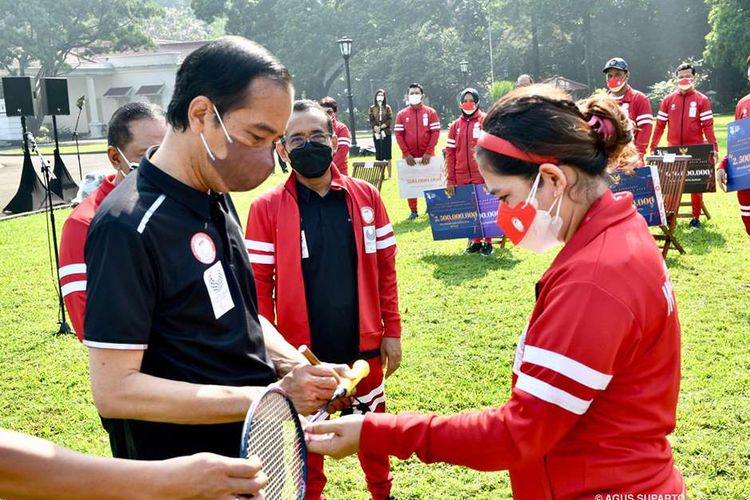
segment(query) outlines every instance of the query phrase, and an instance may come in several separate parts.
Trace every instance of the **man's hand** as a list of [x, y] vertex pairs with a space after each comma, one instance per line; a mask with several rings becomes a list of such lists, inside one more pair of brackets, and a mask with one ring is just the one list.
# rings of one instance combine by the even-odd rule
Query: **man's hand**
[[380, 126], [374, 126], [373, 128], [373, 132], [377, 135], [380, 131]]
[[446, 193], [448, 197], [453, 197], [455, 194], [455, 186], [451, 185], [448, 185], [445, 190]]
[[248, 459], [230, 458], [208, 453], [201, 453], [191, 456], [171, 459], [160, 462], [149, 462], [160, 469], [154, 476], [159, 483], [155, 489], [153, 498], [188, 499], [204, 499], [208, 500], [221, 499], [235, 499], [242, 495], [253, 496], [254, 499], [268, 483], [268, 479], [262, 471], [262, 465], [259, 459], [254, 456]]
[[421, 163], [423, 164], [421, 165], [427, 165], [430, 163], [431, 157], [432, 156], [427, 153], [425, 153], [422, 157]]
[[345, 365], [320, 364], [315, 366], [305, 365], [297, 366], [279, 381], [281, 387], [292, 401], [300, 414], [307, 415], [314, 413], [326, 404], [333, 395], [338, 383], [333, 373], [338, 373], [340, 377], [350, 377], [349, 368]]
[[383, 337], [381, 345], [381, 361], [382, 365], [385, 369], [385, 378], [387, 378], [398, 369], [401, 363], [402, 356], [401, 337]]
[[416, 163], [414, 158], [412, 155], [408, 155], [403, 159], [406, 161], [407, 165], [412, 166], [416, 165]]
[[727, 174], [726, 170], [725, 170], [721, 168], [717, 169], [717, 180], [719, 184], [723, 191], [727, 192]]

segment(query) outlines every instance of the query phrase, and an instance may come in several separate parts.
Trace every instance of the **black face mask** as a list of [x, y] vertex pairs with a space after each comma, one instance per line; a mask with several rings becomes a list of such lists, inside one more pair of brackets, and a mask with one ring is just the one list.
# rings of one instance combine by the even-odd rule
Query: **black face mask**
[[289, 158], [292, 168], [304, 177], [312, 179], [322, 177], [331, 165], [333, 156], [331, 147], [330, 146], [308, 141], [305, 145], [288, 153]]

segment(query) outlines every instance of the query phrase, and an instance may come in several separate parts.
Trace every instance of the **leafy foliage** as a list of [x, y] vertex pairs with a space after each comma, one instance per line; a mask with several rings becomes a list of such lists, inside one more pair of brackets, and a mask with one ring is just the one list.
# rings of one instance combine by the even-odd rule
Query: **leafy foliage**
[[492, 102], [496, 101], [506, 94], [512, 91], [514, 87], [514, 83], [510, 81], [505, 80], [501, 81], [497, 81], [493, 82], [489, 89], [489, 97]]

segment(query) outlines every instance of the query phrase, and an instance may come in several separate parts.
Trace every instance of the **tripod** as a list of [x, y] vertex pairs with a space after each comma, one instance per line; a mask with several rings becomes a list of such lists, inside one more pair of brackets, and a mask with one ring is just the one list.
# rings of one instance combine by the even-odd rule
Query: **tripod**
[[[82, 176], [82, 171], [80, 153], [79, 147], [79, 143], [78, 139], [79, 137], [77, 129], [78, 129], [80, 117], [81, 117], [82, 109], [86, 101], [85, 96], [82, 96], [77, 100], [76, 105], [79, 110], [77, 116], [74, 129], [73, 136], [75, 142], [77, 159], [79, 170], [79, 180], [83, 181]], [[57, 141], [57, 134], [56, 139]]]
[[35, 138], [31, 133], [26, 131], [25, 121], [25, 117], [21, 117], [24, 130], [24, 146], [26, 149], [36, 153], [40, 160], [42, 172], [44, 176], [44, 184], [47, 194], [47, 208], [52, 231], [52, 245], [54, 249], [55, 263], [55, 270], [57, 286], [60, 326], [55, 335], [72, 334], [72, 330], [66, 320], [66, 316], [59, 274], [59, 254], [58, 250], [55, 219], [52, 199], [51, 180], [54, 175], [50, 170], [50, 164], [44, 157], [38, 148]]

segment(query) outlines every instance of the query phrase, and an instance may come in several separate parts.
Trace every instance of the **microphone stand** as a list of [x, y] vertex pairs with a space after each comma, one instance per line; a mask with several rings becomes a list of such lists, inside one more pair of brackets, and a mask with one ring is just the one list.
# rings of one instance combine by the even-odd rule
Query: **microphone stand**
[[29, 146], [31, 151], [36, 153], [40, 160], [42, 166], [41, 169], [44, 175], [45, 181], [45, 187], [47, 191], [47, 208], [49, 212], [50, 223], [52, 228], [52, 245], [54, 249], [55, 261], [55, 272], [57, 276], [57, 286], [60, 324], [59, 329], [55, 335], [72, 334], [72, 330], [66, 320], [66, 316], [63, 297], [61, 287], [61, 281], [59, 275], [59, 258], [54, 211], [52, 203], [52, 193], [50, 181], [54, 175], [51, 171], [50, 164], [44, 157], [38, 147], [35, 139], [31, 133], [27, 133], [24, 138], [24, 142], [28, 140]]
[[77, 128], [78, 128], [83, 106], [85, 102], [80, 99], [79, 100], [80, 105], [78, 106], [79, 112], [78, 110], [77, 118], [75, 124], [73, 136], [75, 143], [77, 159], [79, 170], [79, 180], [83, 181], [82, 180], [82, 171], [80, 155], [78, 136]]

